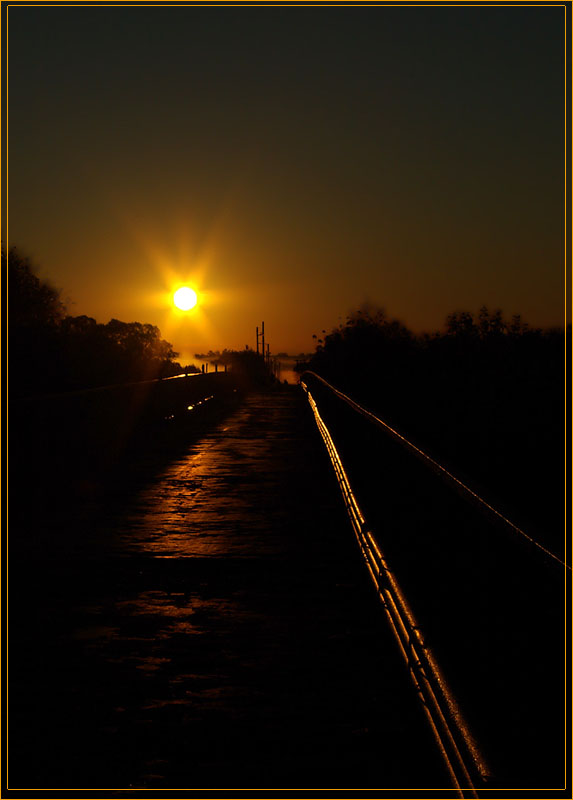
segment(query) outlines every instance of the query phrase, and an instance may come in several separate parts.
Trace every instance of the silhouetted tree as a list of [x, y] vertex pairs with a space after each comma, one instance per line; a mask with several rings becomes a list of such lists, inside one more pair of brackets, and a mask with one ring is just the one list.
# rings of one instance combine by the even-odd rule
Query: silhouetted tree
[[[447, 316], [443, 332], [414, 336], [402, 323], [389, 319], [383, 309], [361, 308], [325, 337], [308, 362], [298, 366], [299, 371], [310, 367], [403, 431], [435, 455], [517, 506], [526, 484], [532, 497], [550, 497], [559, 484], [559, 470], [562, 464], [565, 335], [562, 329], [542, 330], [529, 327], [518, 314], [507, 321], [500, 310], [489, 311], [484, 305], [476, 315], [468, 311], [457, 311]], [[526, 464], [541, 483], [534, 488]], [[544, 463], [543, 479], [532, 468]]]
[[35, 273], [31, 260], [13, 247], [7, 253], [2, 249], [2, 262], [4, 273], [7, 277], [8, 313], [8, 361], [10, 372], [10, 395], [29, 392], [34, 384], [50, 389], [55, 384], [52, 366], [57, 369], [57, 358], [59, 325], [66, 310], [60, 298], [60, 292], [48, 283], [39, 279]]
[[37, 394], [162, 377], [181, 372], [181, 366], [174, 360], [177, 355], [171, 344], [162, 339], [159, 329], [154, 325], [136, 322], [127, 323], [114, 319], [104, 325], [87, 316], [66, 316], [59, 291], [37, 277], [31, 261], [12, 248], [7, 255], [2, 251], [3, 262], [8, 275], [8, 307], [10, 388], [13, 395]]
[[47, 282], [39, 279], [35, 273], [33, 264], [29, 258], [21, 254], [16, 248], [12, 247], [7, 254], [2, 247], [2, 263], [4, 274], [8, 275], [9, 308], [8, 315], [9, 327], [14, 330], [26, 328], [37, 328], [41, 326], [53, 326], [59, 324], [65, 313], [65, 307], [60, 297], [60, 291], [56, 289]]

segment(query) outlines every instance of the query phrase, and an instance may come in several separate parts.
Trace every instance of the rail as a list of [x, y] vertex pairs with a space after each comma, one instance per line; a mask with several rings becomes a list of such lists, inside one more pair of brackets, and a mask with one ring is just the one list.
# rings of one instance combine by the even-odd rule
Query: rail
[[368, 525], [357, 501], [338, 451], [307, 384], [301, 378], [301, 385], [306, 394], [318, 428], [327, 449], [355, 535], [403, 658], [406, 664], [454, 787], [460, 797], [478, 797], [477, 789], [485, 785], [491, 773], [464, 719], [460, 709], [431, 650], [424, 641], [418, 623], [388, 562]]

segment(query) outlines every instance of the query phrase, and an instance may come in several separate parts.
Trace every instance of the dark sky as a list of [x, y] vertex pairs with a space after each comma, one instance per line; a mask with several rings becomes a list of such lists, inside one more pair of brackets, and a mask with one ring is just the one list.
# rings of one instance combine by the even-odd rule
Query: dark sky
[[[87, 7], [9, 7], [9, 241], [30, 254], [70, 301], [69, 313], [155, 323], [184, 355], [201, 349], [254, 345], [254, 327], [264, 318], [272, 350], [311, 350], [313, 333], [335, 326], [364, 301], [375, 303], [416, 330], [440, 328], [448, 312], [488, 305], [540, 325], [562, 324], [564, 299], [564, 7], [334, 7]], [[200, 306], [186, 316], [171, 311], [170, 290], [186, 282], [199, 290]]]

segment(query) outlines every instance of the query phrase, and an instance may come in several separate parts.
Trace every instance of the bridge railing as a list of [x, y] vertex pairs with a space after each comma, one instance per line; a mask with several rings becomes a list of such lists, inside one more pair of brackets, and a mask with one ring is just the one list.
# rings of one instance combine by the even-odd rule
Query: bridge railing
[[[450, 775], [452, 783], [462, 797], [477, 796], [475, 788], [484, 784], [488, 777], [488, 769], [433, 654], [422, 637], [421, 630], [401, 588], [369, 526], [357, 500], [340, 456], [330, 432], [323, 419], [307, 382], [310, 373], [304, 373], [301, 378], [301, 385], [306, 394], [335, 472], [349, 518], [365, 562], [386, 614], [389, 624], [411, 676], [414, 686], [420, 697], [438, 746]], [[314, 378], [321, 381], [333, 391], [337, 391], [321, 378], [313, 374]]]
[[434, 458], [404, 436], [400, 432], [314, 372], [308, 371], [302, 374], [301, 379], [306, 387], [310, 379], [317, 381], [369, 422], [399, 443], [411, 454], [421, 461], [467, 501], [477, 506], [481, 512], [487, 515], [517, 537], [526, 541], [528, 545], [536, 548], [544, 558], [554, 562], [559, 566], [571, 570], [571, 566], [548, 548], [511, 521], [505, 514], [497, 509], [466, 482], [455, 476], [451, 470], [441, 464]]
[[562, 614], [571, 570], [564, 561], [525, 533], [478, 495], [473, 489], [394, 428], [315, 373], [305, 371], [300, 378], [336, 476], [356, 539], [389, 623], [452, 778], [452, 785], [465, 797], [482, 789], [513, 788], [510, 782], [548, 779], [546, 786], [558, 781], [560, 730], [563, 723], [564, 629]]
[[181, 434], [209, 409], [236, 397], [238, 384], [231, 373], [215, 372], [166, 379], [127, 383], [56, 394], [14, 399], [9, 405], [9, 451], [15, 460], [29, 459], [30, 463], [37, 459], [71, 468], [74, 463], [80, 468], [84, 466], [102, 467], [117, 460], [127, 448], [138, 442], [150, 442], [161, 432], [177, 428]]

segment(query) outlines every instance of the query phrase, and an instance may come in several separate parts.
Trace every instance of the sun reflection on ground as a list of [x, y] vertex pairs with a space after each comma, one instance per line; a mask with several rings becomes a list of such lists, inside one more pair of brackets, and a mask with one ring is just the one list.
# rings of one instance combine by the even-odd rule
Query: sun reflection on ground
[[[225, 422], [225, 430], [215, 430], [197, 445], [192, 446], [187, 454], [171, 465], [157, 482], [140, 493], [121, 535], [124, 545], [132, 552], [143, 552], [162, 558], [252, 554], [254, 549], [258, 552], [274, 551], [273, 537], [268, 536], [267, 516], [256, 476], [258, 463], [266, 457], [272, 448], [272, 440], [247, 440], [242, 435], [242, 430], [249, 417], [249, 411], [241, 409]], [[235, 491], [240, 484], [241, 492]]]

